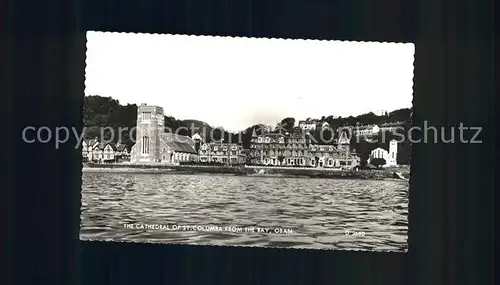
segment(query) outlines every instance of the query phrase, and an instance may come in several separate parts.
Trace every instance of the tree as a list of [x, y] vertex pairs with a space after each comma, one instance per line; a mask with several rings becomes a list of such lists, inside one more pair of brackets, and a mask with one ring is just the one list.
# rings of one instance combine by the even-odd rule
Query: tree
[[386, 160], [383, 158], [375, 158], [371, 160], [370, 163], [378, 168], [382, 167], [381, 166], [386, 164]]
[[369, 158], [369, 155], [365, 154], [361, 154], [360, 157], [360, 165], [362, 168], [366, 167], [368, 158]]
[[287, 132], [291, 132], [292, 130], [295, 126], [295, 118], [289, 117], [285, 118], [278, 124], [278, 131], [280, 131], [282, 133]]
[[213, 140], [216, 141], [221, 141], [219, 140], [224, 139], [224, 131], [221, 127], [217, 127], [217, 128], [212, 129], [212, 137], [209, 138], [211, 142]]

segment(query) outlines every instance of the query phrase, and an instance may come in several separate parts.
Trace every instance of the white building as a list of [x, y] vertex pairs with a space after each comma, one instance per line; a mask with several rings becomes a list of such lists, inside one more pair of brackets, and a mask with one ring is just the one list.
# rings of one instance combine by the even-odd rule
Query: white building
[[315, 120], [300, 120], [298, 126], [299, 124], [300, 129], [305, 130], [311, 131], [312, 130], [316, 130], [316, 129], [318, 122]]
[[404, 130], [404, 122], [388, 122], [390, 123], [385, 123], [381, 125], [380, 126], [380, 131], [387, 132], [393, 132], [393, 133], [399, 130]]
[[353, 128], [353, 134], [356, 136], [365, 136], [376, 135], [379, 133], [380, 129], [377, 125], [366, 125], [362, 126], [357, 126]]
[[397, 166], [397, 141], [395, 140], [391, 140], [389, 144], [389, 151], [386, 150], [382, 148], [377, 148], [371, 151], [370, 158], [369, 156], [368, 164], [372, 160], [376, 158], [383, 158], [386, 162], [386, 164], [381, 166], [386, 167], [393, 166]]
[[99, 145], [99, 141], [96, 137], [95, 139], [89, 140], [83, 140], [82, 145], [82, 157], [84, 161], [93, 161], [94, 159], [94, 155], [93, 151], [96, 146]]

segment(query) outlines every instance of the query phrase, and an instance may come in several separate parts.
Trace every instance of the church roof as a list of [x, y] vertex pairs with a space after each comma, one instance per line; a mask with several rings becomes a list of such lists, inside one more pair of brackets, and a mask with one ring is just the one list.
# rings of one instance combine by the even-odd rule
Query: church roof
[[381, 150], [388, 153], [388, 150], [385, 149], [381, 147], [378, 147], [374, 149], [370, 152], [373, 152], [377, 150]]
[[195, 149], [194, 148], [194, 143], [193, 139], [187, 136], [184, 136], [171, 133], [164, 133], [162, 134], [161, 135], [161, 140], [172, 150], [177, 152], [190, 153], [196, 154], [197, 153]]
[[197, 154], [197, 153], [194, 148], [190, 145], [186, 143], [177, 142], [173, 141], [166, 141], [165, 144], [173, 151], [177, 152], [188, 153]]
[[180, 135], [172, 133], [162, 133], [161, 136], [162, 139], [166, 141], [171, 141], [183, 143], [186, 143], [190, 145], [194, 146], [194, 141], [191, 137], [187, 136]]

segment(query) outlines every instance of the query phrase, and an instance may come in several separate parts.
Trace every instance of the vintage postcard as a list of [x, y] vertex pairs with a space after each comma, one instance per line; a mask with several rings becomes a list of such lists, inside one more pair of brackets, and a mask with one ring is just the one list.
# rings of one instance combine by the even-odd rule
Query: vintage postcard
[[83, 161], [80, 240], [205, 245], [407, 252], [408, 217], [414, 58], [415, 46], [411, 43], [391, 43], [243, 38], [177, 35], [87, 32], [87, 43], [85, 97], [83, 109], [84, 133], [78, 147]]

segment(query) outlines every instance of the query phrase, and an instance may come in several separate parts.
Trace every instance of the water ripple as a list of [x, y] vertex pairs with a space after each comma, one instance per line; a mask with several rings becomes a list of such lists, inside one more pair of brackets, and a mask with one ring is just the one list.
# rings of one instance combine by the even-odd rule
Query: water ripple
[[[81, 239], [145, 242], [204, 244], [301, 248], [342, 249], [388, 251], [406, 251], [407, 242], [408, 186], [397, 181], [285, 178], [265, 178], [240, 176], [101, 173], [83, 173]], [[195, 225], [223, 225], [241, 227], [285, 228], [292, 229], [293, 233], [283, 234], [177, 231], [165, 231], [123, 228], [124, 223]], [[363, 232], [364, 236], [345, 235], [345, 230]]]

